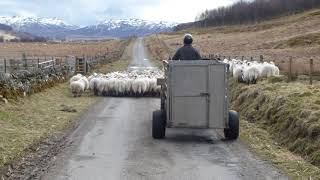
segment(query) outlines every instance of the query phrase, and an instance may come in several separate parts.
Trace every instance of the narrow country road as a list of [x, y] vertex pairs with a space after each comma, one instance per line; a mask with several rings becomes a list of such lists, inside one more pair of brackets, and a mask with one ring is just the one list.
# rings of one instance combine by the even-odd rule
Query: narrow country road
[[[160, 108], [160, 100], [155, 98], [104, 98], [87, 112], [83, 118], [80, 127], [69, 137], [70, 145], [50, 163], [51, 166], [47, 172], [41, 176], [41, 179], [50, 180], [147, 180], [199, 180], [228, 179], [288, 179], [277, 170], [251, 153], [241, 141], [229, 142], [225, 142], [221, 136], [217, 132], [210, 130], [202, 130], [168, 129], [166, 139], [162, 140], [153, 140], [151, 134], [151, 116], [153, 111]], [[145, 57], [143, 39], [138, 39], [135, 43], [133, 51], [133, 60], [131, 66], [151, 66], [151, 64]]]

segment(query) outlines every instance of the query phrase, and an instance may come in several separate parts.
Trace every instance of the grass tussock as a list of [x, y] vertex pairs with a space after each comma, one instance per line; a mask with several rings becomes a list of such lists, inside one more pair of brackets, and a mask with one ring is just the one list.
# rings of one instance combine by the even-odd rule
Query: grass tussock
[[261, 125], [255, 123], [251, 123], [247, 121], [241, 121], [241, 139], [247, 143], [256, 152], [263, 158], [271, 162], [277, 167], [281, 169], [286, 174], [293, 179], [320, 179], [320, 169], [317, 167], [307, 162], [301, 157], [296, 155], [288, 150], [289, 149], [284, 148], [278, 143], [273, 140], [274, 138], [267, 130], [263, 129]]
[[319, 46], [320, 44], [320, 33], [310, 33], [310, 34], [294, 37], [287, 40], [278, 44], [275, 48], [277, 49], [278, 48], [282, 49], [285, 48], [289, 48], [311, 46]]
[[[258, 152], [265, 154], [268, 160], [275, 161], [280, 160], [280, 164], [274, 163], [281, 167], [290, 175], [295, 175], [294, 171], [298, 172], [297, 176], [301, 175], [306, 176], [310, 175], [320, 178], [320, 172], [318, 167], [320, 166], [320, 103], [320, 85], [309, 86], [298, 82], [288, 83], [277, 80], [271, 83], [266, 80], [260, 82], [256, 85], [246, 86], [235, 82], [231, 79], [231, 100], [233, 108], [240, 112], [244, 121], [244, 130], [242, 134]], [[272, 150], [260, 149], [259, 144], [272, 144], [271, 140], [276, 140], [279, 146], [285, 147], [292, 152], [300, 156], [315, 166], [311, 166], [307, 163], [299, 162], [303, 159], [291, 161], [277, 155], [276, 151]], [[259, 127], [259, 132], [254, 132], [249, 128], [250, 126]], [[301, 167], [303, 163], [306, 167]], [[257, 142], [256, 138], [260, 139]], [[262, 141], [266, 139], [267, 142]]]

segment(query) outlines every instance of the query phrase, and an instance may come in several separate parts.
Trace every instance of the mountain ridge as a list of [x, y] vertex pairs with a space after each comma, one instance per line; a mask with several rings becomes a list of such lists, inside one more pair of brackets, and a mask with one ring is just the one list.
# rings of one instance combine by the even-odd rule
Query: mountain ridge
[[132, 36], [143, 36], [155, 33], [166, 32], [171, 32], [178, 23], [174, 23], [162, 21], [153, 21], [143, 20], [135, 18], [123, 19], [108, 19], [108, 18], [101, 22], [83, 27], [78, 26], [69, 24], [62, 20], [57, 18], [50, 18], [28, 17], [17, 16], [9, 17], [2, 16], [0, 19], [0, 23], [11, 26], [15, 31], [24, 32], [30, 33], [35, 35], [40, 36], [58, 39], [63, 38], [75, 36], [92, 37], [90, 36], [99, 37], [109, 37], [122, 38]]

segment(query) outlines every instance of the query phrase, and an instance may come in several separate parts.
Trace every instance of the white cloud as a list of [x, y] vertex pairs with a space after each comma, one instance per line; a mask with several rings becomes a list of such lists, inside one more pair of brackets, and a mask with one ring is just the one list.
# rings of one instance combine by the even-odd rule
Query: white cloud
[[168, 21], [183, 22], [189, 22], [194, 21], [196, 16], [207, 9], [212, 9], [218, 7], [227, 5], [231, 4], [236, 0], [204, 0], [190, 1], [188, 2], [184, 0], [161, 0], [161, 1], [160, 5], [146, 8], [143, 9], [142, 13], [140, 13], [140, 17], [142, 18], [151, 19], [149, 20], [155, 19]]
[[176, 22], [184, 22], [193, 21], [197, 15], [206, 9], [210, 9], [230, 4], [236, 0], [204, 0], [190, 1], [188, 2], [184, 0], [27, 0], [0, 0], [0, 15], [17, 15], [28, 16], [51, 17], [57, 17], [65, 20], [69, 23], [80, 25], [94, 24], [99, 21], [103, 20], [108, 17], [117, 18], [132, 18], [136, 17], [149, 20], [160, 20]]

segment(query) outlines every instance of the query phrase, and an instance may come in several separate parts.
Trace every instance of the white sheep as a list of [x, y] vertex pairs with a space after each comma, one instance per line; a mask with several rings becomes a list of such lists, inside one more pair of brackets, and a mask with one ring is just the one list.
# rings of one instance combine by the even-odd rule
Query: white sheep
[[84, 82], [85, 86], [85, 91], [89, 89], [89, 82], [87, 78], [83, 76], [80, 80], [82, 80]]
[[243, 70], [243, 81], [247, 83], [248, 84], [255, 84], [257, 81], [259, 77], [259, 70], [256, 66], [252, 65], [250, 66], [246, 66]]
[[134, 81], [132, 85], [133, 92], [136, 96], [141, 95], [143, 95], [146, 91], [147, 87], [147, 83], [142, 79], [138, 79], [134, 80]]
[[95, 92], [93, 93], [96, 95], [98, 95], [99, 91], [98, 86], [100, 82], [101, 84], [102, 80], [103, 79], [96, 77], [95, 77], [91, 79], [89, 83], [89, 87], [90, 87], [89, 89]]
[[133, 94], [132, 90], [133, 92], [132, 85], [134, 81], [133, 79], [127, 79], [125, 80], [126, 82], [126, 87], [125, 91], [128, 95], [132, 95]]
[[157, 85], [157, 79], [150, 79], [149, 82], [149, 87], [148, 91], [152, 93], [156, 93]]
[[265, 78], [273, 76], [275, 76], [275, 66], [265, 62], [265, 63], [262, 64], [260, 71], [260, 76], [261, 78]]
[[238, 82], [242, 82], [243, 80], [243, 67], [241, 66], [235, 66], [233, 69], [233, 78]]
[[163, 78], [164, 74], [163, 71], [152, 69], [150, 69], [119, 72], [114, 72], [103, 75], [104, 74], [93, 74], [87, 78], [81, 75], [76, 75], [72, 80], [82, 80], [86, 85], [86, 79], [89, 79], [88, 88], [93, 91], [95, 95], [114, 96], [123, 96], [127, 95], [129, 96], [136, 95], [134, 96], [149, 95], [153, 95], [159, 93], [159, 86], [156, 85], [157, 78]]
[[85, 90], [85, 83], [81, 80], [77, 80], [79, 81], [74, 81], [70, 83], [70, 87], [71, 91], [75, 98], [76, 97], [80, 97]]
[[116, 94], [122, 96], [125, 94], [126, 90], [126, 81], [121, 79], [117, 81], [116, 84], [117, 84], [116, 91], [117, 89]]
[[78, 74], [74, 76], [70, 79], [70, 83], [74, 81], [76, 81], [80, 80], [83, 76], [80, 74]]

